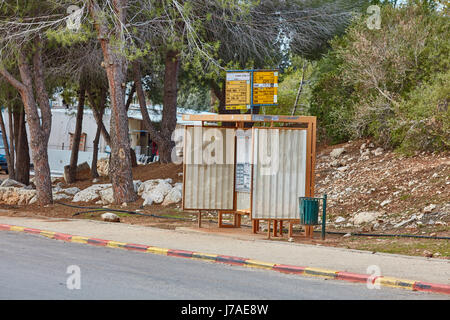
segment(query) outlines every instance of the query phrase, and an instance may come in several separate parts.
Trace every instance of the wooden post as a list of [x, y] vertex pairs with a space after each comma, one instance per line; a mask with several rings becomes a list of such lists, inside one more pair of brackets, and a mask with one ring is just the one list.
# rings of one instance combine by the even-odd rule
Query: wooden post
[[218, 216], [218, 227], [221, 228], [222, 226], [222, 213], [223, 212], [219, 211]]
[[268, 230], [267, 231], [268, 235], [268, 239], [270, 239], [271, 238], [270, 233], [271, 220], [269, 220], [271, 219], [267, 220], [267, 223], [268, 227], [267, 225]]
[[236, 216], [237, 220], [237, 227], [240, 228], [241, 226], [241, 214], [237, 214]]
[[201, 228], [201, 210], [199, 210], [198, 215], [198, 228]]
[[280, 237], [284, 236], [283, 235], [283, 220], [280, 220], [279, 223], [279, 227]]
[[308, 238], [313, 238], [313, 226], [309, 225], [305, 225], [305, 237]]
[[239, 228], [241, 225], [241, 215], [238, 213], [234, 213], [234, 227], [235, 227]]
[[278, 226], [277, 220], [273, 220], [273, 236], [276, 237], [277, 237], [277, 224]]

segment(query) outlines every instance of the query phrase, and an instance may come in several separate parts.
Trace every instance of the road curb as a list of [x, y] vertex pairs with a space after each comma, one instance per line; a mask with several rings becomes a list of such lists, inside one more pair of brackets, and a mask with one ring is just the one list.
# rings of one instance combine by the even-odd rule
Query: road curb
[[185, 258], [247, 267], [270, 270], [285, 273], [302, 275], [353, 282], [366, 283], [369, 281], [375, 285], [398, 288], [414, 291], [419, 291], [450, 295], [450, 285], [403, 279], [381, 276], [375, 277], [372, 279], [370, 275], [308, 267], [278, 264], [234, 256], [221, 255], [182, 250], [163, 248], [145, 245], [93, 238], [79, 236], [37, 229], [5, 224], [0, 224], [0, 230], [20, 232], [41, 235], [52, 239], [112, 248], [116, 248], [170, 256], [181, 258]]

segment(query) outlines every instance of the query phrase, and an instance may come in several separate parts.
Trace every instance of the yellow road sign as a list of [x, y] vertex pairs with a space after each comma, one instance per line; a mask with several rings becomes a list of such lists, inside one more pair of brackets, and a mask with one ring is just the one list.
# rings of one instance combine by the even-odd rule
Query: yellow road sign
[[250, 72], [231, 72], [227, 73], [226, 80], [226, 106], [239, 105], [247, 105], [251, 103], [251, 95], [250, 76]]
[[253, 74], [253, 104], [259, 105], [260, 104], [277, 104], [278, 77], [278, 71], [255, 71]]

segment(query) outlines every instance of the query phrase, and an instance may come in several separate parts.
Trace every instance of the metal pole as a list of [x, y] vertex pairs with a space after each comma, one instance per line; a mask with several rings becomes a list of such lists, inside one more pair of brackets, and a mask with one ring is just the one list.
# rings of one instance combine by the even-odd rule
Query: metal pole
[[324, 194], [323, 199], [323, 207], [322, 224], [322, 240], [326, 239], [325, 238], [326, 228], [326, 202], [327, 196], [328, 195]]

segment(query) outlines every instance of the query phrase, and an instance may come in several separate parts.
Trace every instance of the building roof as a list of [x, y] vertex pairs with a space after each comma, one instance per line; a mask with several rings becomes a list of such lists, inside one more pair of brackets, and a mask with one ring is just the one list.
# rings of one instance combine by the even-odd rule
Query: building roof
[[[186, 108], [178, 107], [177, 110], [177, 124], [187, 125], [190, 124], [196, 125], [202, 123], [197, 121], [183, 120], [183, 115], [215, 115], [215, 113], [208, 112], [204, 111], [200, 111]], [[153, 106], [148, 106], [147, 108], [151, 122], [161, 122], [162, 116], [162, 110], [164, 108], [160, 105], [155, 105]], [[131, 104], [128, 113], [128, 118], [132, 119], [143, 120], [139, 105]], [[72, 113], [77, 112], [75, 108], [67, 108], [59, 106], [53, 106], [51, 110], [59, 113], [63, 112], [68, 113]], [[84, 111], [85, 114], [92, 114], [92, 110], [89, 108], [85, 108]], [[104, 114], [110, 115], [110, 109], [106, 109]]]

